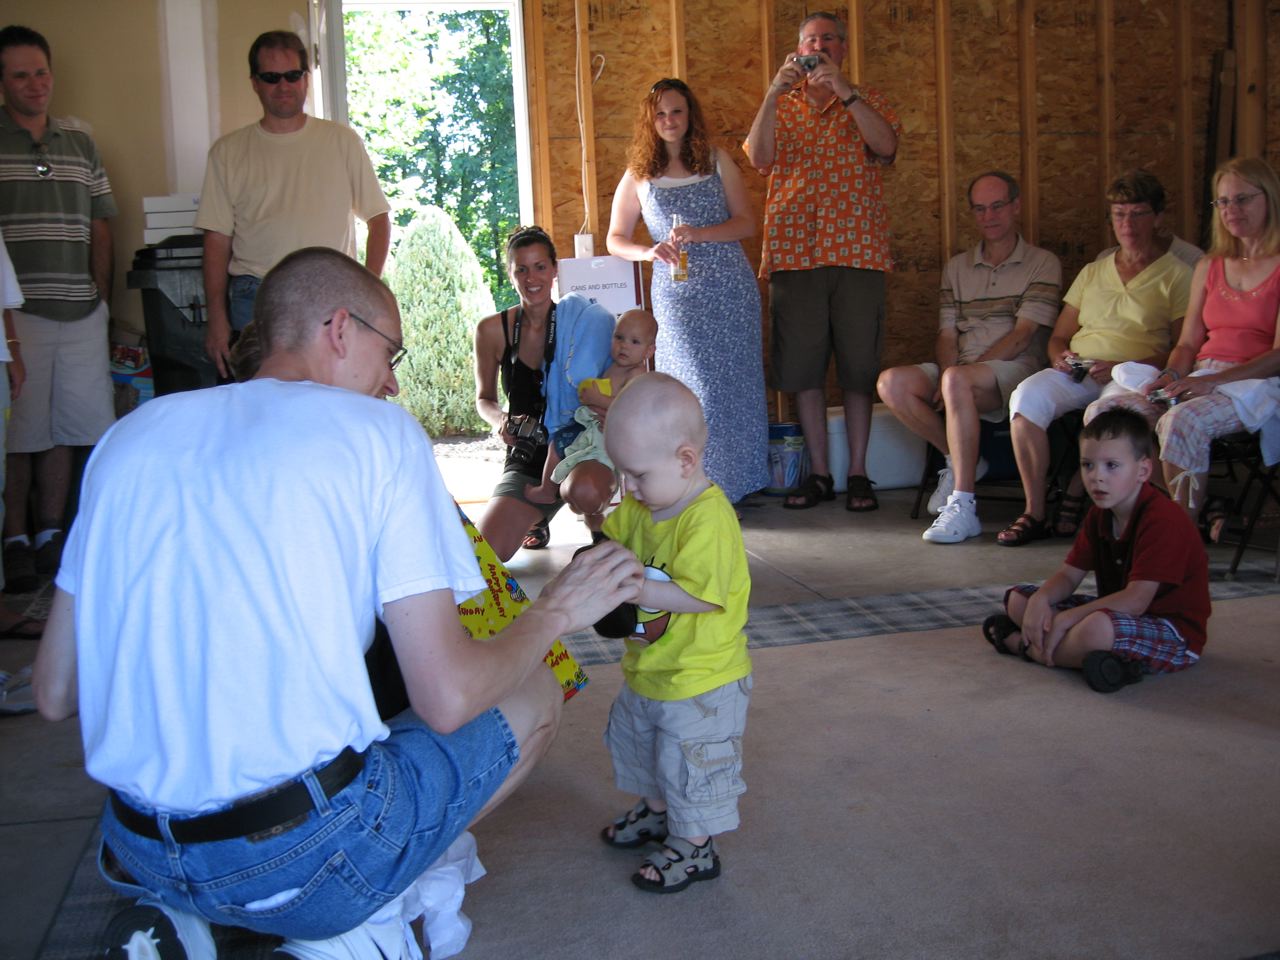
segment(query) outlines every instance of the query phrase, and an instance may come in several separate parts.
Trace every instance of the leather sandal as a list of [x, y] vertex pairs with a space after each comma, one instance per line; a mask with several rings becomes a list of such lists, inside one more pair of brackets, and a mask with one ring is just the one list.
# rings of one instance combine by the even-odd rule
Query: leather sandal
[[[853, 512], [869, 512], [878, 509], [878, 500], [874, 492], [872, 482], [864, 475], [849, 475], [847, 479], [846, 510]], [[871, 501], [860, 505], [854, 505], [854, 500]]]
[[809, 509], [821, 502], [835, 500], [834, 481], [832, 476], [810, 473], [795, 491], [787, 496], [782, 506], [787, 509]]
[[1231, 503], [1223, 497], [1210, 497], [1206, 501], [1198, 516], [1198, 525], [1203, 541], [1208, 544], [1215, 544], [1219, 543], [1229, 518]]
[[1028, 653], [1028, 644], [1025, 639], [1021, 640], [1018, 651], [1011, 650], [1004, 641], [1014, 633], [1019, 632], [1020, 628], [1006, 613], [992, 615], [986, 618], [982, 625], [982, 633], [998, 654], [1006, 656], [1019, 656], [1024, 660], [1031, 662], [1031, 658]]
[[1078, 531], [1086, 505], [1087, 498], [1084, 494], [1078, 495], [1063, 493], [1056, 509], [1052, 529], [1052, 535], [1059, 537], [1074, 537]]
[[997, 544], [1014, 547], [1023, 545], [1033, 541], [1047, 538], [1051, 535], [1048, 526], [1044, 520], [1038, 519], [1027, 513], [1023, 513], [1016, 520], [997, 535]]
[[524, 549], [537, 550], [546, 548], [550, 540], [549, 521], [544, 519], [534, 524], [525, 535], [521, 544]]

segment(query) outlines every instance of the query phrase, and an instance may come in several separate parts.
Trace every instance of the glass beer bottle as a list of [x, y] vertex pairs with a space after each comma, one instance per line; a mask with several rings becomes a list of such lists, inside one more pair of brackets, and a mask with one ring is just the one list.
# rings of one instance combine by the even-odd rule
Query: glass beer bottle
[[[688, 250], [682, 241], [678, 247], [678, 263], [672, 266], [672, 282], [686, 282], [688, 278]], [[683, 218], [678, 214], [673, 214], [672, 228], [683, 226]]]

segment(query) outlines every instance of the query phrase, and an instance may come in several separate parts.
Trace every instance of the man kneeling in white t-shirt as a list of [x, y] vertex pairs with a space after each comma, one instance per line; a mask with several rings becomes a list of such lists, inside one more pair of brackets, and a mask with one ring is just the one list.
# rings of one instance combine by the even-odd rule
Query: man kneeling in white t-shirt
[[[524, 779], [555, 737], [563, 695], [542, 657], [555, 637], [585, 627], [638, 593], [643, 574], [630, 552], [610, 544], [580, 555], [518, 620], [488, 643], [472, 643], [456, 616], [456, 604], [485, 587], [421, 426], [401, 408], [380, 400], [398, 390], [393, 368], [403, 355], [399, 310], [385, 285], [357, 263], [329, 249], [309, 248], [286, 257], [264, 280], [254, 307], [264, 361], [249, 382], [158, 398], [117, 423], [99, 443], [86, 469], [79, 513], [66, 544], [53, 606], [34, 672], [40, 713], [53, 721], [80, 713], [88, 773], [112, 790], [102, 820], [104, 874], [115, 889], [142, 898], [114, 927], [135, 925], [139, 935], [113, 938], [119, 957], [214, 956], [207, 921], [231, 924], [297, 941], [349, 940], [365, 921], [411, 886], [469, 824], [496, 806]], [[363, 660], [378, 615], [386, 622], [413, 708], [386, 724], [378, 717]], [[334, 955], [323, 944], [286, 942], [284, 949], [301, 957]]]

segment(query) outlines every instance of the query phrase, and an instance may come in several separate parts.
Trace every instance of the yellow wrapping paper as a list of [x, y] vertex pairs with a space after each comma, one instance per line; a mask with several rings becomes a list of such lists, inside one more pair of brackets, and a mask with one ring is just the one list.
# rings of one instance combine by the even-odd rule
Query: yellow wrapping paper
[[[485, 640], [495, 635], [518, 616], [532, 602], [474, 525], [459, 507], [459, 516], [470, 539], [482, 574], [486, 580], [486, 589], [458, 606], [460, 620], [476, 640]], [[566, 701], [588, 682], [588, 678], [560, 639], [556, 639], [544, 659], [559, 681]]]

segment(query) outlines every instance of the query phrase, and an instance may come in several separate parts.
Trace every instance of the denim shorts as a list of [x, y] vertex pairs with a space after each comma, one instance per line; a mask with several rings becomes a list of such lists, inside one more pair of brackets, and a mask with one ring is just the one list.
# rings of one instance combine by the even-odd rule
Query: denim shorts
[[311, 771], [298, 778], [309, 787], [318, 808], [295, 826], [247, 838], [185, 845], [172, 841], [167, 814], [157, 816], [163, 840], [151, 840], [133, 833], [118, 822], [108, 802], [102, 820], [103, 844], [134, 882], [127, 882], [99, 861], [106, 879], [118, 892], [132, 896], [154, 895], [177, 910], [201, 916], [212, 922], [290, 938], [323, 940], [353, 929], [405, 890], [436, 861], [504, 781], [519, 757], [518, 743], [499, 709], [493, 708], [449, 736], [437, 734], [408, 711], [390, 722], [391, 737], [370, 746], [363, 771], [345, 788], [326, 800]]

